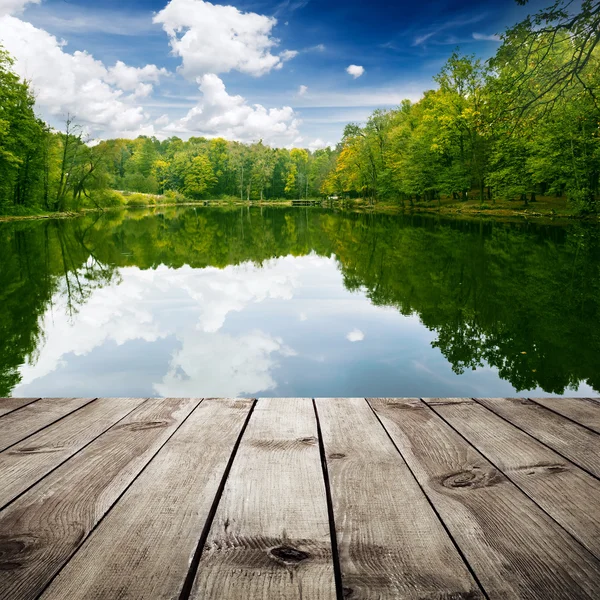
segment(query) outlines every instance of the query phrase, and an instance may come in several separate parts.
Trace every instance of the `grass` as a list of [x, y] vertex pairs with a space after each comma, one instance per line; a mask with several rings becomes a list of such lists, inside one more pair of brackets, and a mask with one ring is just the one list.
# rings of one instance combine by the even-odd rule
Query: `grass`
[[[565, 198], [558, 198], [550, 196], [538, 196], [535, 202], [529, 202], [527, 206], [522, 200], [508, 200], [504, 199], [486, 200], [482, 204], [477, 194], [473, 193], [466, 201], [455, 200], [451, 197], [443, 197], [440, 201], [416, 202], [411, 207], [409, 202], [405, 201], [403, 210], [413, 212], [422, 212], [449, 215], [533, 218], [584, 218], [599, 219], [598, 215], [585, 216], [580, 214], [577, 207]], [[385, 211], [402, 209], [401, 202], [388, 200], [375, 202], [374, 209]], [[346, 201], [349, 205], [358, 208], [372, 208], [372, 204], [364, 199]]]
[[[451, 216], [516, 218], [537, 219], [583, 218], [600, 220], [599, 215], [582, 216], [575, 205], [569, 203], [566, 199], [547, 196], [538, 196], [536, 201], [526, 205], [520, 200], [487, 200], [482, 204], [474, 191], [465, 202], [448, 197], [428, 202], [414, 202], [412, 207], [406, 200], [403, 207], [401, 201], [391, 200], [381, 200], [374, 203], [364, 199], [355, 199], [336, 201], [335, 206], [358, 210], [374, 210], [378, 212], [394, 213], [398, 211], [442, 214]], [[202, 200], [192, 200], [176, 192], [168, 191], [163, 195], [106, 190], [98, 200], [102, 207], [87, 207], [78, 212], [65, 212], [59, 213], [21, 207], [12, 207], [10, 212], [0, 216], [0, 221], [48, 218], [69, 218], [92, 212], [107, 210], [135, 208], [153, 208], [175, 206], [292, 206], [293, 199], [244, 200], [231, 196]]]

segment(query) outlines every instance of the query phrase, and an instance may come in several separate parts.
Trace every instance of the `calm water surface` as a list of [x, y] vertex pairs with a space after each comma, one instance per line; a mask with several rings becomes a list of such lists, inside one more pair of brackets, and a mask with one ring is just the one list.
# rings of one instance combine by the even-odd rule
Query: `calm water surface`
[[127, 212], [69, 220], [35, 221], [0, 224], [0, 396], [419, 396], [596, 395], [600, 390], [600, 237], [598, 228], [579, 223], [568, 226], [459, 221], [425, 217], [356, 214], [317, 209], [191, 209], [166, 210], [161, 213]]

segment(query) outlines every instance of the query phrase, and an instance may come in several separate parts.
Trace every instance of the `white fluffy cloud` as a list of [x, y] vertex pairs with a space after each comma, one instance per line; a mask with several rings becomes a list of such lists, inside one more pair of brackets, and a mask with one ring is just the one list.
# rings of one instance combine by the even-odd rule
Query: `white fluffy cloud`
[[364, 74], [365, 70], [363, 66], [355, 65], [349, 65], [346, 70], [346, 72], [354, 77], [355, 79], [358, 78]]
[[66, 44], [47, 32], [12, 16], [0, 17], [0, 41], [15, 60], [15, 71], [22, 77], [30, 81], [35, 94], [37, 105], [46, 116], [61, 117], [69, 113], [80, 123], [92, 131], [104, 131], [112, 135], [134, 135], [154, 132], [143, 109], [136, 102], [136, 96], [147, 96], [152, 90], [152, 86], [165, 71], [152, 65], [137, 69], [120, 62], [109, 68], [86, 52], [75, 51], [72, 55], [64, 50]]
[[299, 54], [299, 52], [294, 50], [284, 50], [280, 55], [281, 60], [285, 62], [294, 58]]
[[132, 67], [127, 65], [122, 61], [118, 61], [115, 65], [109, 68], [104, 79], [107, 83], [112, 84], [125, 91], [133, 92], [135, 96], [142, 97], [149, 95], [153, 89], [153, 84], [159, 83], [160, 77], [168, 75], [167, 69], [159, 68], [155, 65], [147, 65], [141, 68]]
[[243, 141], [255, 141], [262, 138], [266, 143], [286, 145], [294, 142], [299, 136], [298, 127], [299, 121], [293, 109], [289, 106], [268, 109], [259, 104], [249, 105], [243, 96], [229, 95], [222, 80], [216, 74], [207, 74], [197, 79], [203, 96], [201, 102], [190, 110], [185, 117], [165, 127], [165, 131], [181, 135], [202, 135], [208, 137], [221, 137]]
[[173, 53], [182, 58], [181, 72], [187, 77], [194, 78], [210, 73], [224, 73], [235, 70], [255, 76], [260, 76], [276, 68], [280, 68], [284, 61], [296, 56], [297, 52], [286, 50], [279, 57], [271, 52], [279, 41], [270, 35], [277, 22], [275, 18], [248, 12], [242, 12], [233, 6], [216, 5], [202, 0], [171, 0], [167, 6], [154, 16], [154, 23], [161, 24], [169, 37]]
[[300, 85], [297, 92], [298, 96], [304, 96], [308, 91], [308, 86], [304, 85]]
[[335, 146], [335, 144], [331, 142], [326, 142], [321, 139], [321, 138], [317, 138], [308, 144], [308, 148], [312, 151], [316, 151], [317, 150]]
[[41, 0], [0, 0], [0, 16], [10, 15], [17, 14], [23, 11], [28, 4], [40, 4]]

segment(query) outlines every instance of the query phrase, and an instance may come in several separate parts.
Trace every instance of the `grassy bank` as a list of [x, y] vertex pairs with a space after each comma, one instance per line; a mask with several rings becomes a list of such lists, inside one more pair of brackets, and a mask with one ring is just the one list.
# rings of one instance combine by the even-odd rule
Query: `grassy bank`
[[412, 206], [408, 201], [404, 202], [404, 206], [398, 202], [384, 201], [373, 203], [363, 199], [345, 201], [348, 206], [364, 209], [372, 209], [380, 211], [395, 211], [399, 210], [407, 212], [441, 214], [451, 216], [461, 216], [539, 219], [573, 219], [600, 220], [600, 214], [582, 214], [576, 206], [567, 202], [566, 198], [558, 198], [547, 196], [538, 196], [535, 201], [526, 204], [519, 200], [498, 200], [481, 203], [478, 198], [470, 197], [465, 201], [458, 201], [452, 198], [448, 198], [427, 202], [414, 202]]
[[[324, 204], [343, 209], [392, 213], [431, 213], [449, 216], [479, 218], [483, 217], [494, 218], [542, 219], [547, 220], [580, 219], [600, 221], [600, 214], [587, 215], [581, 214], [576, 207], [562, 198], [540, 196], [533, 202], [498, 200], [481, 203], [478, 198], [470, 197], [465, 202], [446, 197], [435, 201], [414, 203], [385, 200], [373, 202], [365, 199], [348, 199]], [[92, 213], [132, 209], [194, 206], [198, 207], [285, 206], [293, 206], [295, 200], [287, 199], [260, 200], [246, 201], [231, 197], [214, 199], [192, 200], [181, 195], [160, 195], [111, 191], [112, 202], [107, 206], [88, 207], [75, 211], [60, 212], [40, 211], [32, 211], [25, 214], [14, 214], [0, 215], [0, 222], [5, 221], [44, 219], [58, 219], [73, 218]]]

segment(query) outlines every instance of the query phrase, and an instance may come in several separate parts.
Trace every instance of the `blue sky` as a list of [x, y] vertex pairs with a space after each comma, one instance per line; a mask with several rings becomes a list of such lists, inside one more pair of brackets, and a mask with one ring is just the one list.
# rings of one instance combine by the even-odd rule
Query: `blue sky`
[[433, 84], [431, 79], [454, 49], [488, 58], [499, 45], [493, 36], [541, 5], [540, 1], [521, 8], [512, 0], [485, 2], [473, 0], [443, 0], [405, 2], [316, 0], [240, 0], [211, 4], [198, 0], [103, 1], [77, 0], [0, 0], [0, 40], [16, 58], [16, 71], [30, 80], [36, 92], [41, 115], [58, 125], [68, 111], [87, 127], [92, 137], [133, 136], [142, 133], [163, 136], [216, 135], [250, 141], [262, 137], [271, 144], [315, 147], [338, 140], [347, 121], [364, 121], [374, 109], [396, 106], [404, 96], [415, 100]]

